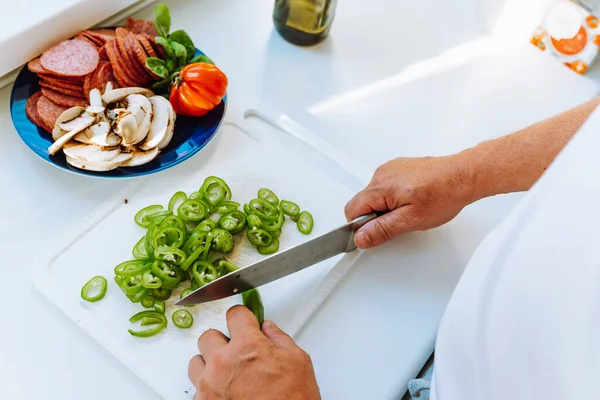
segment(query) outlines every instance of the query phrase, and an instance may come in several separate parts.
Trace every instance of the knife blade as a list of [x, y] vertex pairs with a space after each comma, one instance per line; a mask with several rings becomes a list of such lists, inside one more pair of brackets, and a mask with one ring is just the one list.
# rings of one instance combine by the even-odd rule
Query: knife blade
[[197, 289], [177, 302], [176, 305], [192, 305], [220, 299], [235, 295], [271, 282], [302, 270], [337, 255], [350, 252], [355, 250], [354, 235], [357, 230], [371, 220], [377, 217], [377, 212], [359, 217], [354, 220], [331, 231], [273, 255], [223, 276]]

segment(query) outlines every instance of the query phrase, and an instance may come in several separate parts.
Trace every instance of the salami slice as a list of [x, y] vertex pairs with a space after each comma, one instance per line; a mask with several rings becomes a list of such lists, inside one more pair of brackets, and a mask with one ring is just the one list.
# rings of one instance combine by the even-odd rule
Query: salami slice
[[48, 72], [42, 65], [40, 60], [40, 56], [28, 62], [27, 66], [29, 70], [30, 71], [37, 74]]
[[43, 95], [56, 104], [60, 106], [69, 107], [80, 106], [84, 107], [88, 105], [87, 99], [83, 97], [78, 97], [65, 94], [49, 88], [42, 87], [41, 91]]
[[113, 29], [106, 29], [102, 28], [100, 29], [94, 29], [85, 31], [85, 34], [90, 37], [98, 40], [102, 42], [102, 44], [103, 44], [111, 40], [115, 39], [116, 35], [115, 30]]
[[37, 104], [39, 100], [42, 95], [42, 91], [38, 91], [29, 97], [26, 106], [26, 114], [30, 121], [37, 126], [49, 132], [50, 131], [41, 118], [37, 110]]
[[145, 55], [143, 48], [136, 38], [133, 34], [129, 33], [127, 36], [126, 44], [126, 48], [135, 66], [140, 73], [145, 79], [145, 86], [151, 81], [155, 79], [151, 73], [145, 66], [145, 59], [148, 58], [143, 56], [141, 60], [137, 53], [141, 51], [141, 55]]
[[133, 33], [138, 34], [144, 33], [152, 37], [158, 36], [155, 29], [153, 21], [147, 20], [128, 18], [125, 25], [125, 28]]
[[106, 41], [102, 39], [92, 35], [87, 31], [82, 31], [74, 38], [77, 39], [77, 36], [83, 37], [86, 40], [92, 43], [98, 48], [102, 46], [105, 42]]
[[82, 88], [74, 89], [70, 88], [66, 88], [52, 83], [49, 83], [43, 80], [39, 81], [40, 86], [55, 90], [68, 95], [76, 96], [80, 96], [80, 97], [84, 95], [84, 92]]
[[113, 69], [113, 73], [119, 86], [122, 87], [131, 87], [136, 85], [131, 82], [129, 77], [124, 73], [119, 57], [117, 41], [113, 39], [113, 41], [107, 43], [106, 49], [108, 57], [111, 63]]
[[103, 93], [105, 82], [105, 76], [112, 71], [112, 68], [110, 62], [101, 62], [95, 72], [91, 74], [92, 76], [90, 86], [90, 90], [95, 88], [100, 89]]
[[87, 42], [93, 45], [94, 47], [94, 48], [98, 49], [99, 47], [98, 43], [97, 43], [88, 37], [81, 33], [78, 33], [74, 38], [75, 40], [79, 40]]
[[99, 61], [109, 61], [106, 51], [106, 42], [99, 50]]
[[96, 69], [99, 59], [98, 51], [90, 42], [74, 39], [64, 41], [44, 52], [41, 58], [41, 64], [45, 69], [50, 71], [55, 74], [63, 76], [83, 76], [91, 72]]
[[51, 132], [54, 127], [56, 120], [67, 108], [56, 104], [50, 100], [46, 97], [42, 95], [39, 99], [37, 103], [37, 111], [41, 119], [49, 130]]
[[148, 57], [158, 57], [154, 49], [152, 44], [146, 35], [140, 34], [139, 34], [135, 36], [137, 37], [136, 38], [140, 43], [143, 47]]
[[143, 33], [142, 36], [144, 36], [151, 45], [155, 53], [156, 53], [159, 58], [163, 59], [167, 59], [167, 55], [165, 51], [162, 47], [162, 46], [156, 43], [155, 39], [151, 36]]
[[38, 74], [39, 78], [51, 83], [55, 83], [65, 85], [81, 88], [83, 83], [83, 79], [75, 79], [48, 74]]
[[134, 62], [135, 56], [134, 54], [130, 54], [128, 43], [128, 36], [129, 32], [125, 28], [118, 27], [116, 30], [118, 48], [120, 57], [127, 68], [123, 71], [127, 74], [131, 81], [135, 83], [135, 86], [145, 86], [149, 82], [149, 78], [142, 73]]

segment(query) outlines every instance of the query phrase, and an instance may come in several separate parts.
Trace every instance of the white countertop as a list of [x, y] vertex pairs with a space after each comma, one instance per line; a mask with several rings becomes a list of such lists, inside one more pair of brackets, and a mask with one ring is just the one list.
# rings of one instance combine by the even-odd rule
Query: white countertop
[[[271, 28], [272, 0], [168, 1], [174, 26], [188, 30], [198, 47], [211, 56], [230, 77], [230, 93], [256, 97], [282, 111], [372, 169], [392, 157], [445, 154], [512, 131], [593, 97], [599, 91], [596, 81], [578, 76], [526, 43], [508, 48], [488, 32], [502, 1], [461, 0], [461, 5], [435, 0], [422, 1], [340, 0], [330, 38], [320, 46], [308, 49], [295, 47], [283, 41]], [[3, 321], [0, 333], [0, 386], [6, 399], [151, 399], [157, 396], [36, 291], [32, 284], [33, 262], [44, 239], [69, 229], [125, 182], [90, 180], [51, 168], [29, 151], [14, 132], [8, 111], [10, 86], [0, 90], [0, 207], [5, 213], [0, 235], [1, 271], [7, 282], [2, 289]], [[405, 236], [364, 256], [298, 336], [298, 341], [313, 357], [324, 399], [398, 399], [405, 390], [408, 377], [394, 373], [399, 364], [413, 365], [416, 373], [424, 360], [409, 338], [417, 332], [428, 332], [427, 347], [432, 348], [436, 327], [453, 287], [478, 242], [508, 213], [520, 195], [494, 197], [469, 207], [454, 221], [441, 229]], [[391, 266], [379, 263], [381, 253], [396, 255]], [[145, 9], [136, 16], [150, 18], [152, 9]], [[299, 76], [314, 82], [308, 86]], [[407, 288], [406, 281], [419, 283]]]

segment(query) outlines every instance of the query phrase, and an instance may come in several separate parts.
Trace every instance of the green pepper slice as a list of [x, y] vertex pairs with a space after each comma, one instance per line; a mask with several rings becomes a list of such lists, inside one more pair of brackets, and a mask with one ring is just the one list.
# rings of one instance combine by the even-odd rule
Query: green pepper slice
[[299, 215], [297, 221], [297, 227], [300, 232], [306, 235], [310, 234], [311, 233], [313, 229], [314, 223], [312, 215], [308, 212], [306, 211], [302, 211]]
[[194, 291], [192, 288], [187, 288], [183, 290], [180, 295], [180, 299], [182, 299]]
[[260, 188], [258, 192], [258, 198], [263, 199], [270, 203], [271, 204], [276, 207], [279, 205], [279, 199], [275, 194], [274, 192], [267, 188]]
[[271, 235], [274, 237], [272, 238], [276, 238], [278, 239], [280, 237], [281, 233], [281, 229], [278, 230], [273, 232], [271, 232]]
[[235, 210], [223, 215], [219, 220], [219, 226], [232, 234], [236, 234], [240, 232], [245, 228], [246, 224], [246, 216], [242, 211]]
[[190, 200], [198, 200], [202, 199], [202, 193], [201, 195], [200, 191], [195, 191], [190, 194], [188, 198]]
[[152, 273], [156, 276], [162, 280], [162, 287], [173, 289], [177, 287], [177, 285], [181, 280], [182, 273], [177, 267], [160, 260], [155, 260], [152, 264]]
[[152, 295], [148, 295], [141, 301], [141, 305], [146, 308], [151, 308], [154, 306], [154, 302], [155, 302], [154, 298]]
[[193, 316], [186, 310], [178, 310], [174, 312], [172, 316], [172, 320], [175, 325], [180, 328], [186, 329], [190, 327], [193, 323]]
[[200, 189], [203, 198], [212, 206], [218, 205], [221, 201], [226, 200], [230, 200], [232, 194], [231, 190], [224, 180], [215, 176], [210, 176], [205, 179]]
[[152, 254], [154, 254], [155, 250], [163, 246], [178, 248], [182, 247], [185, 241], [186, 237], [186, 232], [178, 227], [174, 226], [165, 226], [154, 231], [151, 242], [152, 250]]
[[234, 201], [223, 201], [212, 211], [214, 211], [221, 214], [225, 214], [230, 212], [235, 211], [239, 208], [240, 204]]
[[169, 262], [178, 265], [182, 264], [187, 257], [186, 253], [178, 248], [161, 246], [155, 249], [154, 254], [155, 259]]
[[141, 320], [141, 326], [145, 326], [155, 324], [160, 324], [162, 321], [162, 319], [155, 317], [143, 317]]
[[196, 227], [195, 231], [204, 232], [209, 232], [214, 229], [216, 226], [216, 222], [210, 219], [207, 219], [203, 221]]
[[219, 274], [220, 276], [228, 274], [228, 273], [236, 271], [238, 267], [226, 260], [220, 260], [218, 264], [219, 268]]
[[250, 309], [257, 319], [261, 328], [264, 321], [264, 308], [261, 297], [257, 289], [252, 289], [241, 294], [243, 305]]
[[248, 216], [247, 214], [247, 224], [249, 228], [257, 228], [261, 226], [262, 224], [262, 220], [258, 216], [253, 214], [249, 214]]
[[277, 238], [273, 238], [273, 239], [270, 245], [265, 247], [257, 247], [258, 251], [261, 255], [268, 255], [276, 253], [279, 249], [280, 242]]
[[152, 295], [153, 295], [155, 299], [161, 300], [165, 300], [169, 299], [172, 293], [171, 289], [164, 288], [160, 287], [162, 288], [152, 290]]
[[162, 314], [165, 314], [166, 307], [165, 306], [165, 302], [162, 300], [155, 299], [154, 302], [154, 309]]
[[101, 300], [105, 295], [107, 291], [107, 281], [104, 277], [100, 276], [95, 276], [85, 283], [80, 292], [81, 298], [87, 301], [91, 302], [95, 302]]
[[192, 264], [197, 260], [204, 251], [204, 247], [203, 246], [199, 246], [181, 263], [180, 267], [183, 271], [187, 271]]
[[157, 289], [161, 288], [163, 281], [153, 273], [150, 271], [146, 271], [142, 276], [142, 286], [148, 289]]
[[146, 252], [145, 244], [146, 242], [146, 238], [144, 235], [137, 243], [132, 250], [132, 255], [138, 260], [146, 260], [149, 258]]
[[167, 325], [167, 318], [162, 314], [156, 311], [146, 310], [147, 311], [142, 311], [136, 314], [129, 319], [130, 323], [134, 323], [143, 319], [144, 318], [155, 318], [161, 321], [156, 327], [149, 329], [141, 331], [135, 331], [131, 329], [127, 329], [129, 333], [134, 336], [144, 338], [153, 336], [157, 334], [163, 330]]
[[171, 198], [168, 204], [168, 208], [172, 213], [176, 213], [177, 210], [179, 206], [182, 203], [187, 200], [187, 195], [186, 193], [182, 191], [177, 191]]
[[126, 294], [131, 295], [135, 295], [140, 292], [144, 290], [144, 288], [141, 283], [142, 281], [142, 274], [134, 276], [127, 277], [122, 280], [122, 288]]
[[152, 242], [153, 237], [158, 227], [155, 223], [150, 223], [148, 230], [146, 234], [145, 245], [146, 254], [151, 255], [153, 255], [154, 251], [154, 246]]
[[278, 220], [271, 222], [267, 222], [261, 225], [261, 228], [265, 230], [270, 232], [274, 232], [280, 230], [285, 222], [285, 218], [284, 214], [280, 210]]
[[172, 216], [172, 212], [169, 210], [164, 210], [166, 211], [161, 211], [148, 216], [145, 218], [150, 222], [148, 223], [153, 223], [158, 225], [166, 218], [170, 216]]
[[114, 269], [114, 273], [119, 276], [124, 277], [130, 277], [142, 274], [146, 270], [150, 267], [148, 260], [130, 260], [119, 264]]
[[286, 215], [290, 216], [292, 218], [296, 218], [299, 216], [300, 212], [300, 207], [295, 203], [290, 201], [284, 200], [282, 200], [280, 204], [281, 211]]
[[263, 221], [276, 221], [279, 216], [279, 212], [278, 208], [274, 206], [270, 203], [265, 200], [260, 198], [256, 198], [251, 200], [248, 207], [251, 214], [257, 215]]
[[183, 231], [186, 231], [187, 229], [186, 223], [180, 217], [173, 215], [166, 217], [165, 219], [160, 222], [159, 228], [163, 228], [168, 226], [172, 226], [177, 227]]
[[233, 237], [230, 232], [226, 230], [218, 228], [211, 232], [213, 234], [212, 243], [214, 249], [221, 252], [225, 253], [229, 252], [233, 249], [234, 243]]
[[244, 204], [243, 207], [243, 211], [248, 215], [252, 214], [251, 210], [250, 209], [248, 204]]
[[209, 250], [210, 250], [213, 241], [214, 235], [212, 231], [207, 234], [205, 241], [205, 245], [203, 250], [201, 259], [205, 261], [208, 259]]
[[218, 278], [218, 273], [215, 267], [211, 264], [207, 262], [199, 260], [195, 262], [192, 267], [192, 274], [200, 286], [202, 286]]
[[136, 224], [143, 228], [148, 228], [150, 223], [147, 217], [162, 210], [164, 206], [160, 205], [152, 205], [139, 210], [134, 217]]
[[178, 208], [177, 212], [179, 217], [185, 221], [191, 221], [196, 222], [200, 221], [206, 217], [208, 213], [208, 210], [205, 205], [198, 200], [192, 200], [188, 199], [181, 204]]
[[190, 288], [194, 290], [199, 288], [200, 286], [200, 284], [194, 279], [196, 278], [192, 279], [190, 286]]
[[271, 245], [273, 238], [271, 234], [263, 229], [257, 228], [258, 229], [248, 230], [247, 233], [247, 237], [250, 242], [254, 245], [260, 247], [266, 247]]

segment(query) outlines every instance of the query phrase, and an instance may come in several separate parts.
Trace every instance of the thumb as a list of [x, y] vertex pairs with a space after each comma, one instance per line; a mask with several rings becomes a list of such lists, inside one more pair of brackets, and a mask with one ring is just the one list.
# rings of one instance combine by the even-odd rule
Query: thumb
[[358, 248], [364, 249], [374, 247], [384, 243], [395, 237], [416, 229], [415, 224], [415, 219], [411, 216], [412, 206], [406, 205], [370, 221], [357, 231], [355, 235], [355, 243]]
[[288, 347], [292, 346], [296, 347], [296, 345], [292, 338], [278, 327], [273, 321], [264, 321], [262, 327], [262, 331], [265, 336], [279, 346], [284, 347]]

